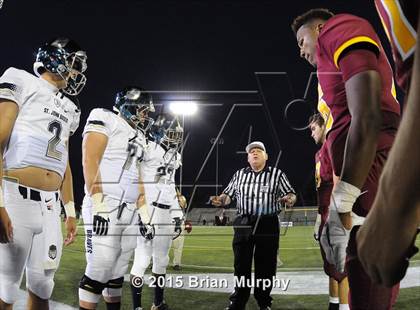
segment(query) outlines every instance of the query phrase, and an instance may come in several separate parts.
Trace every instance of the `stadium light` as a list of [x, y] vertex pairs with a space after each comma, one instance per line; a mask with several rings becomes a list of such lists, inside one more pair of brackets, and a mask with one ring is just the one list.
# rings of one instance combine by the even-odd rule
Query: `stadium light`
[[171, 112], [177, 115], [188, 116], [192, 115], [196, 113], [198, 109], [197, 104], [195, 101], [174, 101], [170, 103], [169, 108]]

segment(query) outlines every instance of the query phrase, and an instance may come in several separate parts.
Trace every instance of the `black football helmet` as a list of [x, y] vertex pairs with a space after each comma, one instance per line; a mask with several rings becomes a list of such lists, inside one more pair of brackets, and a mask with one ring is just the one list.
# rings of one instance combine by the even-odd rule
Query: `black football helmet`
[[130, 86], [117, 93], [113, 110], [120, 113], [120, 114], [130, 125], [139, 130], [145, 134], [150, 129], [154, 122], [153, 118], [148, 116], [148, 112], [155, 112], [153, 101], [151, 95], [141, 88], [134, 86]]
[[157, 118], [153, 126], [152, 135], [155, 141], [163, 145], [167, 148], [174, 148], [178, 149], [183, 141], [183, 135], [184, 131], [177, 117], [172, 117], [162, 114], [157, 117]]
[[38, 49], [36, 56], [36, 60], [34, 64], [34, 71], [37, 76], [40, 76], [44, 70], [58, 75], [66, 81], [67, 85], [63, 90], [64, 93], [73, 96], [78, 95], [86, 84], [87, 79], [84, 73], [87, 68], [87, 57], [86, 52], [82, 50], [76, 42], [67, 38], [56, 38]]

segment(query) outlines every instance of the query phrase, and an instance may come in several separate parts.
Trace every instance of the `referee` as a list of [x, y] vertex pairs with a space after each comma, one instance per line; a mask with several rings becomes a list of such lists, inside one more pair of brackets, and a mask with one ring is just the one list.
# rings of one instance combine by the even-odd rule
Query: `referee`
[[[246, 148], [249, 166], [241, 169], [236, 172], [228, 185], [221, 195], [210, 197], [212, 204], [219, 207], [228, 205], [236, 197], [238, 215], [234, 221], [234, 235], [232, 244], [234, 255], [235, 290], [230, 297], [230, 304], [225, 310], [244, 310], [250, 295], [251, 288], [254, 288], [254, 294], [260, 309], [270, 309], [272, 301], [270, 294], [272, 287], [272, 282], [276, 274], [276, 266], [279, 241], [279, 223], [277, 214], [281, 211], [281, 202], [291, 207], [296, 201], [296, 195], [285, 174], [278, 168], [266, 166], [266, 162], [268, 158], [264, 144], [258, 140], [249, 144]], [[252, 262], [254, 256], [255, 278], [251, 279]]]

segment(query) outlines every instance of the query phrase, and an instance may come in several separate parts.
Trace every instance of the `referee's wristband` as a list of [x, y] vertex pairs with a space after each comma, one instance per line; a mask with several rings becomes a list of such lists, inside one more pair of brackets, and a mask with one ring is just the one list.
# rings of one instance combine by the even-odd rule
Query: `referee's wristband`
[[2, 187], [0, 185], [0, 208], [4, 208], [6, 206], [4, 206], [3, 191]]
[[67, 219], [69, 217], [71, 217], [76, 218], [75, 207], [75, 205], [73, 201], [69, 201], [68, 203], [64, 205], [64, 207]]

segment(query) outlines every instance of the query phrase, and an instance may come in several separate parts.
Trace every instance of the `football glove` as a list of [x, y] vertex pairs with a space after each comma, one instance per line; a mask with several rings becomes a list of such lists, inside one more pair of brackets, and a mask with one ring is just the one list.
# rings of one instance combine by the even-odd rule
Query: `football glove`
[[192, 225], [191, 221], [187, 221], [189, 220], [185, 221], [185, 230], [188, 232], [186, 233], [190, 233], [192, 230]]
[[107, 206], [103, 198], [103, 193], [97, 193], [91, 196], [93, 216], [93, 230], [96, 235], [102, 235], [104, 236], [108, 234], [109, 224], [109, 211]]
[[139, 222], [138, 222], [140, 234], [147, 240], [151, 240], [154, 238], [155, 234], [155, 230], [154, 225], [150, 224], [146, 224], [142, 222], [141, 218], [139, 216]]
[[331, 195], [331, 199], [329, 209], [329, 214], [328, 219], [323, 229], [321, 239], [321, 245], [326, 255], [328, 262], [336, 266], [337, 271], [344, 272], [346, 255], [346, 250], [350, 235], [351, 229], [346, 229], [343, 225], [340, 218], [339, 213], [344, 213], [351, 212], [353, 205], [358, 197], [360, 196], [361, 191], [356, 187], [343, 181], [339, 181], [336, 185]]
[[173, 240], [174, 240], [179, 237], [179, 236], [182, 232], [182, 221], [179, 217], [175, 217], [174, 219], [173, 217], [173, 222], [175, 225], [174, 231], [175, 235], [174, 234]]

